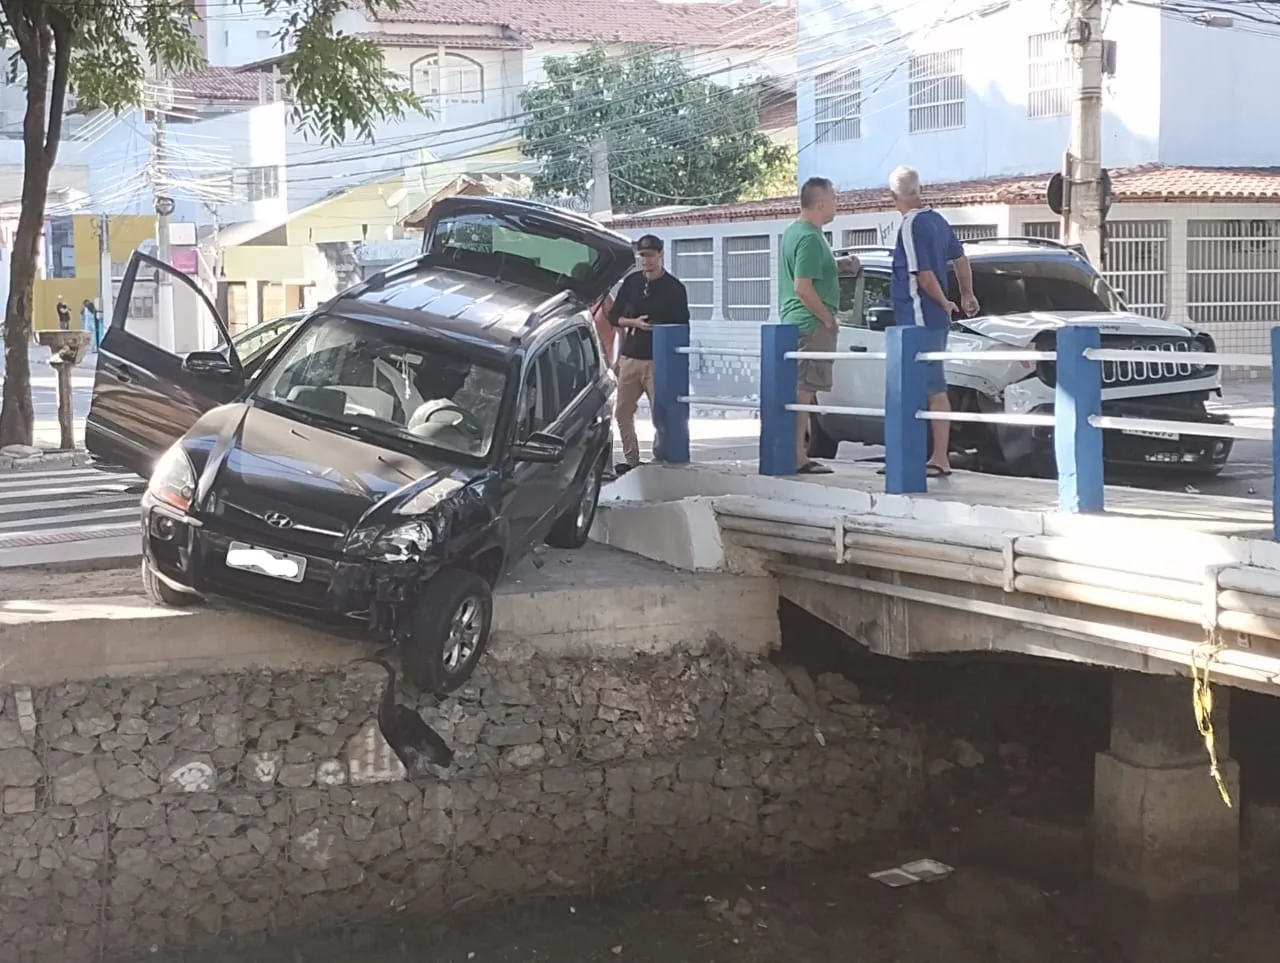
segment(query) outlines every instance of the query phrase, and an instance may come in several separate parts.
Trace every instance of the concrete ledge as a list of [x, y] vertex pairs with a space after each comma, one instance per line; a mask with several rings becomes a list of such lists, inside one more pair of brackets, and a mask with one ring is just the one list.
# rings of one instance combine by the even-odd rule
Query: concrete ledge
[[[594, 547], [582, 552], [553, 555], [541, 569], [526, 567], [498, 592], [491, 656], [500, 661], [517, 660], [535, 652], [555, 656], [623, 657], [684, 649], [695, 651], [720, 641], [745, 654], [762, 655], [778, 645], [777, 595], [773, 579], [679, 573], [615, 551]], [[19, 599], [0, 602], [0, 682], [43, 685], [65, 680], [164, 674], [186, 670], [321, 667], [342, 664], [368, 647], [307, 625], [208, 604], [182, 610], [158, 608], [136, 595], [102, 597], [46, 600]]]
[[673, 502], [644, 503], [615, 501], [601, 504], [592, 531], [592, 538], [600, 543], [689, 571], [719, 571], [725, 568], [724, 548], [713, 508], [713, 500], [708, 498], [691, 498]]

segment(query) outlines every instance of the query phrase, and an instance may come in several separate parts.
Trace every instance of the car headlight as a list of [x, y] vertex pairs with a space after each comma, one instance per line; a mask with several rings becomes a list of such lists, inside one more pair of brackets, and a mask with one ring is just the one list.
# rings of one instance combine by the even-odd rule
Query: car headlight
[[348, 538], [345, 549], [349, 553], [381, 561], [417, 561], [435, 544], [436, 536], [431, 526], [422, 520], [396, 526], [381, 532], [367, 529], [354, 533]]
[[171, 447], [158, 462], [149, 482], [148, 493], [157, 500], [184, 513], [189, 511], [196, 487], [196, 476], [189, 458], [179, 443]]

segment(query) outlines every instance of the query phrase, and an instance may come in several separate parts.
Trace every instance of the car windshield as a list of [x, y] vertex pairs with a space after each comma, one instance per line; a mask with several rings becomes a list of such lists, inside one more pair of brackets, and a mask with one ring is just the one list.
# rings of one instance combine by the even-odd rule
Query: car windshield
[[[983, 315], [998, 316], [1030, 312], [1109, 312], [1123, 309], [1111, 288], [1100, 276], [1065, 258], [1054, 258], [1040, 261], [1026, 259], [992, 260], [971, 260], [975, 294]], [[959, 301], [958, 285], [953, 274], [950, 279], [950, 298]]]
[[464, 270], [531, 286], [551, 292], [559, 291], [574, 281], [582, 281], [599, 270], [604, 253], [581, 240], [564, 235], [564, 231], [537, 218], [509, 212], [467, 212], [440, 218], [435, 224], [427, 252], [439, 261]]
[[288, 408], [304, 419], [360, 433], [376, 443], [380, 439], [395, 447], [423, 444], [477, 459], [486, 458], [492, 446], [506, 379], [503, 369], [484, 365], [463, 354], [400, 327], [366, 323], [330, 314], [315, 317], [274, 363], [252, 395], [255, 400]]
[[300, 312], [274, 318], [252, 326], [232, 336], [232, 344], [238, 354], [242, 359], [258, 350], [271, 341], [285, 334], [306, 316]]

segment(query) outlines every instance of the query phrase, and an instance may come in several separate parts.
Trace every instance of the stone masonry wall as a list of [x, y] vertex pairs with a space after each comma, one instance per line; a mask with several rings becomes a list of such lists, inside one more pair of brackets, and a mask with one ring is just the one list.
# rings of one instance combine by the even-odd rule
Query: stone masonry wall
[[74, 963], [215, 938], [370, 918], [404, 909], [431, 913], [531, 890], [580, 886], [670, 864], [798, 855], [891, 828], [916, 805], [923, 776], [920, 743], [914, 732], [889, 727], [881, 709], [860, 704], [855, 687], [839, 677], [810, 677], [718, 652], [609, 662], [490, 659], [456, 697], [420, 708], [458, 752], [453, 768], [438, 782], [412, 786], [372, 721], [384, 674], [375, 666], [357, 663], [340, 672], [191, 676], [0, 690], [0, 960]]

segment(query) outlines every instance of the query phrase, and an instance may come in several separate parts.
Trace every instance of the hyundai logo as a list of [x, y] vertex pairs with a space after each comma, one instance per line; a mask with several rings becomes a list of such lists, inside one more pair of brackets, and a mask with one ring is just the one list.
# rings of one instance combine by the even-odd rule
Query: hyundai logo
[[293, 523], [292, 519], [286, 515], [276, 512], [272, 512], [264, 515], [264, 520], [273, 527], [279, 529], [287, 529], [292, 527]]

